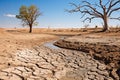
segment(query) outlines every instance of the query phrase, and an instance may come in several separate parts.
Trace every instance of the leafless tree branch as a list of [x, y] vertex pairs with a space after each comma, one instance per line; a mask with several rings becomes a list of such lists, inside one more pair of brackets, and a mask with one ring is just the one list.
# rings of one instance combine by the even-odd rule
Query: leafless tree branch
[[120, 7], [116, 8], [115, 8], [110, 11], [108, 15], [109, 18], [113, 12], [120, 10]]
[[90, 24], [92, 20], [93, 19], [97, 17], [88, 17], [84, 19], [83, 22], [86, 22], [84, 21], [89, 20]]
[[109, 6], [107, 10], [107, 14], [109, 14], [109, 17], [113, 11], [114, 13], [114, 9], [111, 9], [118, 4], [120, 4], [120, 0], [115, 1], [117, 0], [111, 0]]
[[[120, 10], [120, 8], [118, 4], [120, 4], [120, 0], [109, 0], [105, 3], [104, 4], [103, 0], [99, 0], [99, 1], [98, 5], [96, 2], [95, 4], [88, 2], [90, 1], [83, 0], [81, 5], [78, 5], [74, 3], [70, 3], [73, 7], [74, 5], [74, 9], [70, 10], [67, 10], [69, 13], [78, 12], [82, 13], [81, 19], [82, 18], [86, 16], [86, 18], [82, 21], [85, 22], [87, 20], [89, 20], [90, 23], [92, 19], [97, 18], [101, 18], [103, 20], [104, 24], [103, 29], [104, 27], [103, 31], [106, 31], [108, 28], [108, 21], [106, 20], [111, 19], [115, 19], [120, 20], [120, 16], [119, 18], [110, 18], [112, 14], [112, 13], [116, 12]], [[101, 10], [103, 11], [100, 11]]]
[[119, 20], [120, 22], [120, 17], [116, 18], [109, 18], [112, 19]]

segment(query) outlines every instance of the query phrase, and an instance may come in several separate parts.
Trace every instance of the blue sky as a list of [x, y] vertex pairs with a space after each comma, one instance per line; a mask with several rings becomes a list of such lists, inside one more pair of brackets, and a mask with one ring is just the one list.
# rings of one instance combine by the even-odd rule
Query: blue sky
[[[70, 2], [79, 3], [80, 0], [0, 0], [0, 27], [6, 27], [4, 28], [9, 27], [7, 28], [12, 27], [22, 27], [21, 25], [21, 21], [15, 18], [15, 14], [16, 16], [19, 12], [19, 7], [20, 9], [21, 5], [31, 6], [29, 5], [36, 5], [40, 10], [43, 14], [43, 15], [39, 17], [37, 21], [39, 22], [39, 25], [35, 27], [37, 27], [38, 28], [44, 27], [48, 28], [46, 27], [61, 28], [59, 27], [64, 28], [70, 27], [71, 28], [76, 28], [81, 27], [89, 23], [83, 23], [81, 19], [80, 20], [81, 15], [82, 14], [78, 13], [71, 14], [67, 12], [65, 12], [65, 9], [69, 9], [72, 7], [69, 4]], [[91, 24], [90, 22], [90, 26], [101, 25], [102, 21], [99, 19], [94, 20]], [[116, 21], [112, 21], [111, 20], [110, 25], [116, 25], [120, 23], [120, 22]], [[95, 0], [90, 0], [93, 1]]]

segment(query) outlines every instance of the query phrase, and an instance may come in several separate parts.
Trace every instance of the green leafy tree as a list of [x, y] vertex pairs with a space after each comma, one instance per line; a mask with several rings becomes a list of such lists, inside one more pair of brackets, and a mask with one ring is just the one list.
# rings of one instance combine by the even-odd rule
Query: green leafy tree
[[28, 7], [24, 6], [21, 6], [19, 10], [19, 15], [16, 15], [16, 18], [21, 19], [24, 26], [26, 26], [26, 25], [30, 27], [29, 33], [33, 32], [32, 31], [32, 26], [37, 24], [36, 19], [42, 14], [38, 11], [40, 10], [34, 5], [32, 5]]

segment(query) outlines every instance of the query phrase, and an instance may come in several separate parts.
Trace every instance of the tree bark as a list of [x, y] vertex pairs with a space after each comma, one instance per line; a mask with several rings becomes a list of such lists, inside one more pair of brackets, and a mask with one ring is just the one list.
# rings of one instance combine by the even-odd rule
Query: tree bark
[[108, 23], [108, 19], [107, 15], [104, 15], [103, 22], [104, 22], [103, 31], [103, 32], [108, 31], [108, 26], [109, 28]]
[[108, 23], [105, 19], [104, 21], [103, 32], [107, 31], [108, 29]]
[[32, 24], [29, 25], [30, 28], [29, 33], [32, 33]]

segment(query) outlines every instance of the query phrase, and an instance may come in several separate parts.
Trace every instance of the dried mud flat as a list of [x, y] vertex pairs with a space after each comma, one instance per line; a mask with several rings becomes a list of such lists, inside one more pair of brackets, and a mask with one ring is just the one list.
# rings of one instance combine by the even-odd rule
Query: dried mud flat
[[40, 45], [48, 41], [57, 39], [58, 37], [53, 35], [38, 33], [33, 33], [29, 34], [27, 31], [27, 30], [28, 29], [23, 29], [26, 30], [26, 32], [19, 32], [23, 30], [19, 29], [12, 29], [4, 28], [0, 28], [0, 69], [5, 68], [6, 68], [9, 60], [9, 58], [13, 58], [17, 51], [23, 50], [25, 48], [31, 49], [33, 46]]
[[107, 71], [106, 72], [106, 67], [105, 65], [100, 63], [94, 59], [87, 55], [83, 52], [71, 50], [61, 49], [51, 49], [47, 47], [43, 46], [37, 46], [30, 50], [29, 49], [25, 49], [21, 51], [18, 51], [14, 58], [9, 59], [9, 67], [5, 69], [0, 70], [0, 80], [113, 80], [109, 75]]
[[[26, 29], [0, 29], [0, 41], [1, 39], [0, 46], [0, 80], [49, 80], [119, 80], [118, 76], [114, 75], [116, 76], [112, 77], [110, 73], [111, 71], [113, 76], [116, 72], [115, 64], [111, 64], [110, 68], [106, 65], [102, 63], [95, 59], [93, 59], [96, 54], [94, 54], [96, 50], [96, 53], [101, 51], [102, 46], [96, 47], [91, 47], [88, 42], [92, 41], [95, 42], [93, 39], [100, 38], [97, 34], [95, 37], [92, 33], [92, 37], [86, 37], [90, 39], [84, 44], [86, 38], [85, 38], [81, 38], [81, 33], [85, 37], [86, 34], [90, 34], [87, 32], [83, 33], [78, 30], [74, 30], [65, 31], [60, 30], [60, 31], [44, 29], [36, 29], [34, 33], [30, 34], [26, 33]], [[60, 49], [54, 49], [44, 45], [41, 45], [44, 43], [51, 40], [55, 40], [59, 38], [58, 36], [71, 35], [69, 34], [74, 35], [80, 35], [78, 36], [73, 38], [73, 37], [65, 39], [58, 41], [60, 47], [63, 47], [68, 48], [72, 47], [71, 49], [77, 48], [78, 45], [83, 45], [83, 48], [78, 48], [81, 50], [79, 51], [71, 50], [59, 48]], [[104, 57], [104, 55], [102, 56], [97, 54], [97, 57], [101, 59], [102, 57], [104, 61], [105, 58], [112, 59], [114, 58], [109, 58], [109, 55]], [[112, 46], [110, 49], [115, 51], [114, 52], [118, 51], [118, 55], [119, 53], [119, 49], [120, 48], [116, 49], [116, 46]], [[116, 39], [112, 38], [112, 42], [116, 42]], [[117, 35], [118, 42], [115, 44], [119, 44], [119, 40]], [[100, 40], [106, 42], [107, 37], [106, 39]], [[119, 54], [117, 58], [118, 62], [119, 60]], [[114, 71], [110, 69], [114, 67]], [[93, 51], [88, 51], [92, 49], [93, 49]], [[83, 44], [80, 42], [81, 40], [83, 43]], [[108, 50], [107, 48], [103, 51], [107, 50]], [[83, 42], [81, 39], [85, 39], [83, 40]], [[113, 49], [111, 48], [115, 48], [115, 50]], [[91, 55], [87, 54], [91, 53]], [[113, 63], [116, 61], [115, 59]]]
[[64, 39], [58, 40], [60, 41], [55, 42], [55, 46], [56, 45], [63, 48], [67, 48], [75, 50], [78, 50], [83, 52], [87, 52], [88, 54], [89, 55], [95, 59], [101, 62], [102, 63], [104, 63], [107, 67], [107, 69], [106, 69], [109, 73], [110, 76], [115, 80], [120, 80], [120, 37], [118, 33], [102, 33], [98, 34], [94, 33], [96, 34], [90, 34], [86, 35], [76, 36]]

